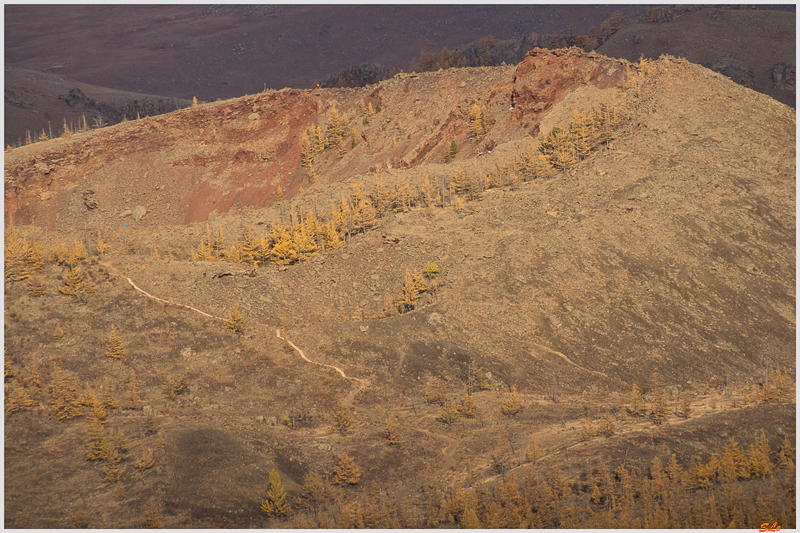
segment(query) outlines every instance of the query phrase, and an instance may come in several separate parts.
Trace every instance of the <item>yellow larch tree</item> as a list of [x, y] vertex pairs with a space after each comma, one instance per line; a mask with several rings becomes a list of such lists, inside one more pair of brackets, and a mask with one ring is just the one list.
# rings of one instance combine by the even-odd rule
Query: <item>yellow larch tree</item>
[[89, 436], [86, 446], [85, 456], [88, 461], [104, 460], [107, 440], [103, 425], [104, 423], [102, 419], [95, 416], [93, 416], [91, 420]]
[[353, 232], [363, 232], [374, 227], [377, 223], [377, 213], [371, 201], [367, 198], [363, 198], [355, 207], [353, 213]]
[[194, 255], [194, 261], [213, 261], [215, 260], [213, 247], [214, 239], [212, 235], [211, 230], [207, 224], [206, 227], [206, 233], [202, 239], [197, 251]]
[[770, 460], [770, 449], [768, 440], [763, 429], [754, 443], [749, 447], [748, 454], [748, 460], [750, 472], [753, 477], [765, 477], [771, 474], [774, 468]]
[[318, 124], [317, 126], [313, 128], [313, 134], [311, 139], [315, 155], [321, 152], [325, 149], [325, 137], [321, 128]]
[[476, 142], [482, 141], [486, 134], [486, 130], [482, 110], [477, 104], [474, 104], [470, 112], [470, 132]]
[[[414, 310], [416, 304], [423, 290], [417, 282], [415, 275], [408, 269], [406, 269], [403, 288], [398, 300], [396, 303], [399, 314], [403, 314]], [[414, 273], [420, 274], [415, 269]], [[424, 286], [424, 281], [422, 285]]]
[[353, 459], [347, 454], [337, 455], [339, 461], [334, 469], [333, 483], [337, 485], [345, 485], [343, 484], [356, 485], [359, 481], [361, 476], [360, 472]]
[[270, 487], [267, 496], [261, 505], [261, 511], [268, 516], [273, 517], [280, 517], [289, 515], [291, 511], [290, 505], [286, 502], [286, 493], [277, 469], [273, 468], [269, 474]]
[[346, 133], [346, 126], [344, 118], [339, 113], [335, 106], [331, 110], [326, 131], [325, 140], [324, 144], [326, 148], [337, 146]]
[[512, 387], [512, 390], [502, 402], [501, 411], [504, 415], [511, 416], [515, 415], [522, 409], [522, 405], [517, 392], [516, 387]]
[[155, 458], [151, 448], [147, 448], [142, 454], [139, 459], [136, 460], [133, 465], [135, 469], [142, 470], [146, 470], [153, 467], [155, 463]]
[[258, 242], [256, 238], [252, 227], [247, 225], [239, 241], [240, 259], [242, 263], [253, 264], [256, 260]]
[[151, 529], [160, 529], [164, 527], [160, 517], [158, 505], [153, 498], [151, 498], [146, 509], [141, 525], [142, 528]]
[[19, 281], [27, 278], [34, 272], [42, 269], [44, 264], [44, 255], [42, 251], [41, 244], [36, 241], [31, 241], [15, 227], [11, 226], [5, 233], [4, 251], [5, 257], [4, 256], [5, 281]]
[[139, 410], [142, 406], [142, 392], [139, 388], [138, 379], [137, 381], [135, 370], [131, 369], [131, 373], [130, 386], [130, 390], [128, 394], [128, 401], [125, 408], [131, 410]]
[[64, 279], [64, 286], [60, 287], [59, 290], [62, 294], [79, 297], [84, 294], [92, 294], [96, 291], [90, 281], [86, 280], [83, 274], [79, 271], [77, 267], [72, 267]]
[[453, 405], [451, 401], [445, 400], [444, 404], [441, 410], [437, 416], [437, 420], [438, 420], [448, 425], [459, 420], [459, 410]]
[[270, 252], [270, 260], [275, 263], [282, 265], [287, 265], [295, 263], [298, 257], [297, 247], [295, 243], [292, 235], [288, 229], [282, 225], [276, 225], [270, 233], [270, 238], [275, 242]]
[[318, 247], [313, 235], [313, 230], [310, 231], [305, 221], [303, 221], [294, 228], [296, 228], [293, 234], [293, 242], [295, 246], [297, 259], [302, 261], [310, 258], [318, 254]]
[[311, 472], [305, 476], [301, 494], [297, 498], [294, 503], [295, 507], [300, 508], [306, 508], [311, 504], [316, 505], [324, 501], [329, 499], [328, 491], [320, 474], [316, 472]]
[[323, 242], [326, 250], [332, 250], [342, 245], [343, 243], [342, 235], [337, 230], [334, 221], [330, 220], [323, 228]]
[[110, 483], [114, 483], [120, 480], [125, 470], [124, 466], [122, 466], [122, 458], [114, 442], [107, 440], [105, 444], [104, 457], [105, 461], [106, 461], [104, 482]]
[[476, 415], [476, 405], [471, 394], [470, 395], [466, 390], [461, 397], [457, 406], [458, 412], [468, 418], [474, 418]]
[[7, 386], [6, 408], [6, 412], [8, 416], [18, 412], [25, 411], [31, 408], [35, 404], [34, 400], [30, 398], [26, 389], [21, 385], [14, 385], [8, 384]]
[[343, 435], [349, 434], [354, 428], [352, 419], [345, 404], [340, 401], [337, 405], [333, 412], [334, 427]]
[[115, 325], [112, 324], [111, 332], [108, 340], [106, 344], [106, 351], [105, 356], [116, 359], [123, 359], [126, 355], [122, 342], [116, 330]]
[[232, 330], [237, 333], [244, 333], [247, 329], [244, 323], [243, 317], [239, 311], [237, 301], [232, 308], [225, 322], [225, 327]]
[[314, 149], [314, 145], [312, 141], [311, 136], [308, 131], [305, 131], [301, 143], [301, 166], [305, 168], [309, 168], [313, 163], [316, 153]]

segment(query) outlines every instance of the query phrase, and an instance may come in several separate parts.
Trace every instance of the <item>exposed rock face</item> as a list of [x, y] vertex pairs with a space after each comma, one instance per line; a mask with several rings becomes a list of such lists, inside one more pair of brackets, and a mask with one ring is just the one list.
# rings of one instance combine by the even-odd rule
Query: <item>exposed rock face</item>
[[19, 88], [13, 89], [6, 87], [4, 91], [4, 102], [23, 109], [35, 109], [35, 106], [24, 98], [24, 93], [29, 91]]
[[771, 79], [775, 88], [781, 90], [795, 92], [796, 90], [796, 66], [793, 64], [789, 64], [781, 62], [775, 64], [772, 70]]
[[752, 88], [755, 82], [755, 77], [751, 68], [746, 64], [740, 60], [728, 58], [714, 61], [706, 66], [710, 69], [720, 73], [730, 78], [735, 82], [748, 88]]
[[95, 194], [97, 193], [93, 189], [89, 189], [83, 192], [83, 202], [86, 207], [91, 210], [96, 209], [99, 205]]
[[594, 53], [588, 54], [573, 49], [551, 51], [546, 49], [536, 48], [528, 52], [525, 59], [516, 70], [512, 95], [515, 113], [525, 116], [531, 114], [540, 115], [550, 110], [552, 106], [563, 98], [564, 94], [579, 85], [590, 84], [602, 89], [621, 84], [623, 76], [623, 69], [620, 62]]
[[78, 88], [74, 88], [69, 91], [67, 96], [63, 99], [65, 104], [71, 107], [79, 109], [93, 109], [95, 106], [95, 101], [89, 98]]

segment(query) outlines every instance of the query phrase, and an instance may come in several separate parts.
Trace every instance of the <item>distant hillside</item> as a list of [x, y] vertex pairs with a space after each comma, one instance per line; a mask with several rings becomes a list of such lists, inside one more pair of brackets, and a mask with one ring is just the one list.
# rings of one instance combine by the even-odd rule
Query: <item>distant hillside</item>
[[86, 127], [115, 124], [125, 119], [132, 120], [138, 117], [152, 116], [176, 110], [190, 105], [191, 101], [153, 95], [135, 93], [99, 87], [57, 75], [6, 66], [4, 82], [4, 145], [19, 146], [39, 139], [43, 132], [48, 136], [60, 136], [64, 131], [64, 126], [73, 131]]
[[[521, 61], [527, 51], [534, 47], [555, 49], [575, 46], [586, 51], [597, 50], [605, 55], [636, 61], [641, 57], [656, 58], [664, 54], [682, 57], [728, 76], [735, 82], [768, 95], [794, 108], [796, 99], [795, 14], [792, 6], [754, 6], [750, 9], [740, 9], [736, 6], [681, 6], [646, 7], [626, 17], [617, 12], [599, 25], [581, 33], [574, 29], [558, 34], [538, 34], [502, 40], [487, 36], [452, 49], [424, 50], [408, 66], [408, 71], [434, 71], [444, 68], [475, 66], [497, 66], [503, 63], [514, 64]], [[346, 71], [326, 77], [327, 86], [334, 86], [337, 80], [352, 83], [359, 76], [347, 75]]]
[[[533, 47], [556, 48], [575, 45], [588, 51], [601, 45], [603, 54], [635, 60], [667, 53], [686, 57], [794, 107], [795, 98], [794, 6], [759, 6], [758, 10], [733, 9], [725, 6], [661, 6], [646, 10], [640, 6], [510, 5], [486, 6], [233, 6], [55, 6], [7, 5], [5, 21], [5, 105], [4, 144], [17, 145], [31, 135], [34, 140], [44, 131], [49, 135], [63, 130], [63, 122], [81, 122], [86, 111], [110, 123], [184, 106], [194, 97], [207, 101], [256, 93], [268, 88], [361, 86], [387, 78], [400, 70], [430, 71], [455, 66], [487, 66], [518, 63]], [[82, 90], [89, 100], [68, 98], [70, 89], [93, 83], [92, 89]], [[66, 83], [47, 81], [46, 72], [77, 80]], [[84, 33], [86, 19], [95, 22], [90, 38]], [[129, 91], [128, 95], [112, 99], [110, 90]]]
[[642, 57], [657, 58], [664, 53], [682, 57], [728, 76], [735, 82], [770, 96], [792, 107], [796, 107], [796, 13], [779, 10], [725, 9], [720, 6], [710, 6], [694, 10], [658, 7], [628, 23], [597, 50], [603, 54], [635, 61]]
[[443, 46], [453, 47], [493, 33], [499, 40], [539, 33], [560, 33], [572, 26], [581, 32], [599, 24], [614, 12], [633, 13], [635, 6], [615, 5], [598, 6], [522, 4], [478, 5], [252, 5], [45, 5], [5, 5], [5, 66], [61, 74], [83, 82], [121, 90], [208, 101], [256, 93], [266, 88], [309, 88], [332, 72], [368, 61], [391, 68], [403, 68], [423, 49], [439, 51]]

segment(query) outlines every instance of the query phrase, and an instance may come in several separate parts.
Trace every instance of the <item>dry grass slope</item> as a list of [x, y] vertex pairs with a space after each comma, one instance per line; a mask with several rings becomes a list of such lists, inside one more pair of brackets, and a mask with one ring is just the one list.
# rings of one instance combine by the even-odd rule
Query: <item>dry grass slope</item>
[[[6, 464], [5, 527], [159, 527], [594, 527], [758, 527], [768, 516], [785, 528], [794, 526], [795, 433], [794, 114], [789, 108], [675, 57], [624, 65], [589, 53], [535, 51], [521, 66], [402, 76], [365, 91], [323, 91], [204, 104], [166, 117], [147, 140], [145, 121], [86, 136], [86, 146], [54, 139], [52, 147], [7, 158], [7, 208], [16, 214], [6, 228]], [[248, 117], [268, 99], [275, 107], [274, 123], [298, 134], [326, 124], [335, 99], [339, 117], [359, 117], [359, 101], [376, 105], [357, 147], [344, 155], [329, 148], [314, 155], [315, 184], [283, 181], [284, 199], [268, 207], [236, 210], [218, 203], [215, 219], [170, 226], [149, 211], [138, 221], [104, 210], [119, 173], [150, 159], [152, 177], [136, 181], [136, 194], [178, 205], [184, 200], [152, 185], [167, 176], [183, 183], [206, 212], [237, 180], [195, 146], [159, 143], [182, 127], [189, 145], [203, 120], [219, 121], [204, 151], [250, 172], [257, 165], [235, 149], [255, 142]], [[100, 212], [83, 204], [84, 195], [66, 192], [83, 164], [92, 166]], [[494, 120], [483, 143], [467, 143], [474, 104]], [[267, 151], [304, 181], [300, 145]], [[376, 168], [411, 135], [409, 167]], [[452, 138], [460, 139], [455, 160], [439, 163]], [[66, 158], [51, 177], [35, 164]], [[503, 99], [512, 88], [520, 91], [512, 113]], [[207, 169], [220, 175], [213, 186], [199, 179]], [[348, 159], [366, 170], [341, 173]], [[583, 80], [553, 87], [545, 79]], [[78, 161], [87, 145], [97, 157]]]

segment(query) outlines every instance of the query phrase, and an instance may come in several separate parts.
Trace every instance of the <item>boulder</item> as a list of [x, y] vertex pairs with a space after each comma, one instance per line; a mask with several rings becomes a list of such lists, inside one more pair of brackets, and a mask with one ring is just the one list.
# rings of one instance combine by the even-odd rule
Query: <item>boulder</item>
[[83, 192], [83, 203], [89, 210], [96, 209], [99, 205], [97, 200], [95, 196], [96, 192], [90, 189]]

